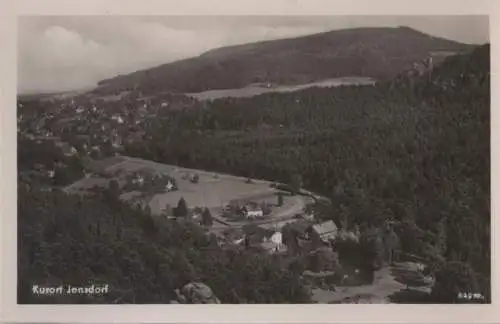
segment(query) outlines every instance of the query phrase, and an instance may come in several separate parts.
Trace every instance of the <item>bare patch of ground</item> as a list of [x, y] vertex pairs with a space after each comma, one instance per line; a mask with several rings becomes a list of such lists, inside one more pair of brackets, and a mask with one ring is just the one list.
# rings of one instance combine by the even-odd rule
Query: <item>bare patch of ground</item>
[[372, 284], [347, 287], [338, 286], [333, 290], [327, 290], [316, 288], [312, 290], [313, 296], [313, 300], [318, 303], [378, 303], [382, 304], [387, 303], [418, 303], [423, 302], [430, 292], [431, 286], [429, 282], [423, 283], [422, 281], [408, 280], [410, 278], [421, 277], [414, 262], [406, 262], [404, 263], [397, 263], [393, 266], [389, 267], [385, 267], [375, 272], [374, 279]]

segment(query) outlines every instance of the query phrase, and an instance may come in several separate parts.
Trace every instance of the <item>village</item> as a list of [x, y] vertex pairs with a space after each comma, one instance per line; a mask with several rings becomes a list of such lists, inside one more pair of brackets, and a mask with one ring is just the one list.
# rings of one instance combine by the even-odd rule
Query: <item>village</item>
[[[113, 179], [118, 183], [121, 199], [135, 206], [150, 209], [153, 215], [178, 218], [176, 213], [181, 199], [187, 210], [180, 217], [199, 223], [217, 236], [223, 244], [244, 244], [259, 245], [271, 253], [287, 251], [280, 230], [287, 224], [303, 222], [309, 224], [309, 233], [328, 241], [328, 237], [336, 235], [336, 226], [332, 221], [317, 225], [313, 214], [305, 210], [316, 198], [311, 195], [291, 196], [289, 192], [277, 190], [270, 182], [165, 166], [139, 159], [122, 156], [124, 145], [146, 140], [148, 125], [162, 118], [162, 108], [179, 109], [190, 104], [188, 97], [174, 97], [170, 94], [147, 97], [132, 89], [125, 89], [113, 95], [100, 96], [98, 92], [82, 96], [76, 96], [70, 99], [53, 97], [40, 102], [46, 105], [43, 116], [30, 115], [29, 110], [25, 113], [21, 102], [18, 117], [18, 133], [19, 139], [59, 155], [58, 159], [36, 163], [36, 169], [24, 172], [23, 176], [43, 178], [56, 185], [46, 185], [43, 190], [48, 191], [56, 189], [57, 185], [64, 184], [66, 193], [84, 193], [100, 187], [105, 189]], [[260, 229], [250, 231], [249, 227]]]
[[288, 192], [277, 189], [271, 181], [253, 180], [232, 176], [164, 165], [136, 158], [117, 156], [89, 164], [87, 176], [66, 187], [65, 192], [75, 194], [84, 194], [100, 188], [108, 188], [111, 182], [115, 182], [120, 195], [120, 199], [136, 207], [149, 209], [154, 216], [182, 220], [188, 220], [205, 227], [207, 231], [216, 235], [221, 244], [251, 246], [259, 246], [270, 253], [285, 252], [287, 248], [281, 230], [286, 224], [304, 228], [303, 239], [313, 241], [319, 246], [322, 242], [326, 244], [336, 237], [338, 229], [333, 221], [318, 222], [308, 206], [315, 200], [307, 195], [292, 195]]

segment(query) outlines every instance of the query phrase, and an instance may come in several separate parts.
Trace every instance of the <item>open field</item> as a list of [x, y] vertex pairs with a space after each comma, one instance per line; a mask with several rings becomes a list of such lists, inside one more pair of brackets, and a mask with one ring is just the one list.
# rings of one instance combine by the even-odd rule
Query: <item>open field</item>
[[271, 92], [290, 92], [297, 91], [313, 87], [335, 87], [343, 85], [363, 85], [372, 84], [375, 82], [373, 79], [364, 77], [345, 77], [343, 78], [338, 78], [297, 85], [288, 85], [268, 87], [264, 87], [260, 85], [250, 85], [243, 88], [210, 90], [197, 93], [187, 93], [186, 95], [193, 97], [199, 100], [210, 100], [228, 97], [250, 97]]
[[[257, 196], [261, 199], [266, 196], [272, 197], [276, 194], [277, 190], [270, 187], [271, 182], [261, 181], [256, 180], [251, 183], [246, 183], [246, 178], [236, 177], [228, 175], [218, 174], [216, 178], [214, 173], [177, 167], [134, 158], [127, 158], [126, 160], [108, 168], [108, 171], [113, 171], [117, 169], [121, 169], [127, 172], [132, 172], [147, 167], [161, 174], [166, 174], [176, 179], [178, 190], [154, 195], [149, 203], [149, 205], [153, 214], [160, 214], [162, 209], [167, 205], [176, 206], [181, 197], [185, 199], [189, 207], [197, 207], [220, 208], [235, 199], [243, 199]], [[190, 176], [195, 174], [199, 176], [198, 183], [193, 183], [189, 180]]]
[[270, 196], [274, 196], [276, 191], [265, 184], [247, 184], [237, 179], [233, 180], [227, 179], [210, 179], [200, 176], [199, 183], [195, 184], [191, 183], [187, 180], [177, 180], [179, 190], [172, 192], [164, 193], [155, 195], [150, 202], [150, 206], [153, 213], [160, 212], [161, 207], [168, 204], [174, 207], [182, 196], [186, 200], [188, 207], [204, 207], [213, 208], [222, 207], [234, 199], [239, 199], [243, 198], [247, 195], [251, 197], [255, 192], [266, 193]]
[[[277, 203], [277, 193], [281, 191], [271, 187], [272, 182], [254, 179], [248, 184], [247, 178], [179, 167], [131, 157], [119, 156], [95, 162], [102, 169], [111, 174], [121, 170], [121, 174], [107, 179], [99, 177], [84, 178], [67, 187], [65, 191], [75, 193], [91, 189], [94, 186], [107, 187], [110, 180], [116, 180], [121, 188], [126, 184], [125, 176], [132, 172], [147, 168], [152, 172], [159, 174], [164, 174], [175, 178], [178, 190], [169, 192], [158, 193], [148, 197], [146, 201], [151, 209], [152, 215], [159, 215], [167, 205], [175, 207], [180, 199], [184, 198], [189, 208], [198, 207], [206, 207], [210, 209], [214, 217], [221, 222], [215, 222], [214, 227], [241, 227], [249, 223], [249, 221], [230, 221], [220, 216], [223, 207], [233, 201], [238, 201], [242, 203], [246, 201], [263, 202], [273, 205]], [[256, 220], [251, 223], [270, 228], [280, 227], [293, 220], [293, 216], [301, 212], [308, 202], [312, 202], [312, 198], [301, 196], [290, 197], [284, 194], [284, 204], [280, 207], [274, 207], [270, 216], [262, 220]], [[198, 182], [194, 183], [190, 180], [191, 176], [196, 174], [199, 178]], [[121, 197], [127, 198], [129, 193], [123, 193]], [[137, 193], [130, 195], [136, 197]]]

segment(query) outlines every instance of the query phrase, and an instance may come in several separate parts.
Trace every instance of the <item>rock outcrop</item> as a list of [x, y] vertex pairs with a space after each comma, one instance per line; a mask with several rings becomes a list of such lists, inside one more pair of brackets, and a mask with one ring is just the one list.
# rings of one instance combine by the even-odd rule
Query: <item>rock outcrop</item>
[[211, 288], [204, 284], [199, 282], [190, 282], [182, 287], [180, 290], [178, 288], [176, 291], [179, 303], [186, 304], [220, 304], [220, 300], [216, 297]]

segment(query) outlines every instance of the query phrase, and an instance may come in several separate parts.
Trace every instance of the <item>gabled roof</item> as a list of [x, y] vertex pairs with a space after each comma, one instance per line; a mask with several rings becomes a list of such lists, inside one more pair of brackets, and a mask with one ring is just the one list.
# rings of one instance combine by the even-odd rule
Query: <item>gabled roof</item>
[[321, 236], [333, 233], [336, 233], [338, 229], [337, 228], [336, 224], [331, 220], [330, 221], [324, 222], [320, 224], [316, 224], [312, 226], [313, 230]]

